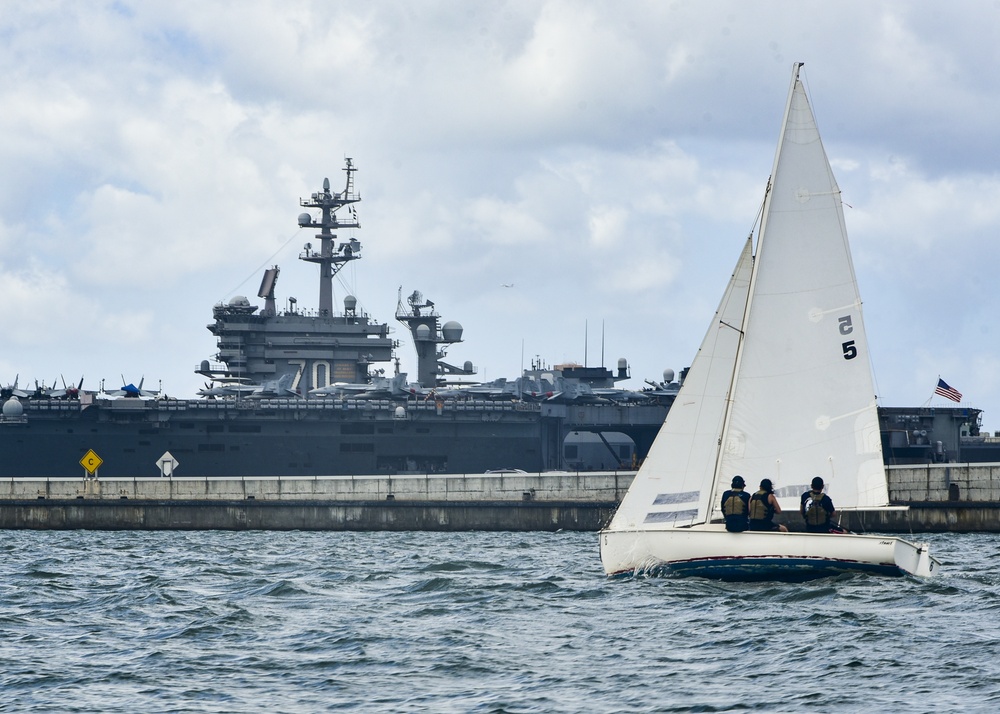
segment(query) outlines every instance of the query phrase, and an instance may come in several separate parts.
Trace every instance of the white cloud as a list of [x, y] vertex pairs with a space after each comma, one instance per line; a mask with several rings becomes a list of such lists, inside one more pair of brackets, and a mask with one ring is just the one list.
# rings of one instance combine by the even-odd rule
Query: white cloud
[[85, 350], [94, 347], [109, 347], [117, 344], [142, 342], [148, 337], [153, 313], [130, 306], [108, 313], [98, 297], [78, 289], [61, 273], [33, 263], [25, 269], [10, 271], [0, 264], [0, 282], [4, 287], [4, 310], [0, 312], [0, 331], [3, 335], [8, 362], [16, 359], [15, 351], [20, 349], [57, 348]]
[[[806, 80], [848, 207], [847, 215], [886, 403], [911, 404], [925, 400], [926, 379], [941, 372], [1000, 425], [994, 286], [1000, 185], [993, 159], [1000, 151], [997, 79], [983, 68], [995, 65], [993, 31], [1000, 8], [960, 2], [945, 9], [931, 2], [812, 4], [808, 13], [787, 13], [787, 3], [532, 2], [292, 3], [122, 2], [101, 5], [61, 2], [8, 5], [0, 21], [0, 132], [0, 271], [6, 304], [0, 327], [8, 335], [0, 369], [49, 380], [61, 371], [113, 376], [132, 371], [166, 381], [174, 393], [197, 389], [193, 366], [216, 350], [205, 325], [213, 302], [254, 291], [263, 265], [282, 264], [279, 293], [314, 301], [316, 276], [294, 257], [311, 235], [297, 230], [298, 198], [316, 190], [325, 175], [340, 186], [344, 155], [356, 161], [365, 259], [342, 276], [367, 310], [384, 321], [395, 311], [397, 287], [420, 288], [466, 327], [466, 341], [452, 356], [487, 365], [492, 376], [511, 376], [522, 361], [521, 349], [554, 362], [583, 358], [585, 324], [592, 338], [604, 323], [610, 352], [629, 357], [636, 381], [685, 366], [695, 351], [762, 198], [792, 61], [806, 61]], [[81, 331], [94, 357], [80, 353]]]

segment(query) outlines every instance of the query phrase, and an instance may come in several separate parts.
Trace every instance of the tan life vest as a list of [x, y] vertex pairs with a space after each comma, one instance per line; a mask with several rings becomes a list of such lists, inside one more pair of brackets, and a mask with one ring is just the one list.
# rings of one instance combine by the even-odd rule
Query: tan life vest
[[749, 506], [749, 519], [759, 521], [768, 520], [769, 510], [768, 505], [769, 493], [761, 490], [755, 494], [751, 498]]
[[743, 515], [747, 512], [745, 501], [739, 496], [744, 492], [741, 490], [739, 491], [733, 490], [731, 496], [727, 499], [723, 505], [723, 514], [726, 516], [736, 516]]
[[805, 520], [808, 525], [819, 526], [828, 522], [829, 518], [829, 513], [823, 505], [823, 496], [822, 492], [810, 491], [810, 497], [806, 503], [804, 515]]

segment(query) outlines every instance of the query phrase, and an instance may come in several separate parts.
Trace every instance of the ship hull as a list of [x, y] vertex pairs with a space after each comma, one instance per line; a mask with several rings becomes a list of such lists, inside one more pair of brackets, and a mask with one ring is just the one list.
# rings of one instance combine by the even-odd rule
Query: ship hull
[[161, 475], [158, 464], [167, 452], [177, 462], [176, 475], [196, 477], [298, 476], [415, 473], [480, 473], [489, 469], [516, 469], [539, 472], [558, 462], [558, 439], [547, 438], [549, 426], [534, 412], [498, 406], [478, 410], [402, 407], [391, 403], [339, 405], [298, 400], [274, 400], [273, 404], [240, 405], [235, 403], [178, 400], [174, 402], [114, 402], [82, 408], [78, 405], [43, 405], [25, 410], [24, 420], [0, 424], [0, 477], [76, 478], [85, 473], [80, 459], [91, 450], [102, 460], [97, 475], [113, 479]]
[[893, 536], [764, 532], [729, 533], [722, 524], [707, 524], [684, 529], [644, 530], [605, 530], [600, 533], [601, 558], [606, 572], [610, 575], [645, 573], [708, 577], [725, 580], [767, 580], [800, 581], [850, 572], [865, 572], [890, 576], [914, 575], [927, 577], [937, 573], [939, 563], [929, 555], [926, 545], [913, 543]]

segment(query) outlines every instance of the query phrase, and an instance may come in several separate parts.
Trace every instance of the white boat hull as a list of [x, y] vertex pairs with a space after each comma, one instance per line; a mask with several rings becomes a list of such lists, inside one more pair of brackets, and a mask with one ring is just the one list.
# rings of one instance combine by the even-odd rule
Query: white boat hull
[[926, 544], [915, 544], [895, 536], [761, 532], [729, 533], [722, 524], [705, 524], [688, 528], [670, 528], [659, 530], [605, 530], [600, 533], [601, 559], [608, 575], [663, 572], [733, 580], [804, 580], [847, 572], [866, 572], [894, 576], [909, 574], [924, 577], [935, 575], [940, 567], [938, 561], [931, 557]]

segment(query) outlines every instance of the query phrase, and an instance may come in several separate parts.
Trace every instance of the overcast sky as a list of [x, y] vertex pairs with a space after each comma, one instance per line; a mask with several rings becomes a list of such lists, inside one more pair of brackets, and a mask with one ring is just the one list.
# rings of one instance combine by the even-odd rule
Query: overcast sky
[[995, 283], [1000, 261], [1000, 5], [996, 2], [624, 2], [485, 0], [481, 2], [122, 2], [4, 2], [0, 24], [0, 383], [85, 379], [85, 389], [143, 378], [174, 396], [192, 396], [205, 380], [192, 371], [218, 350], [208, 329], [212, 305], [238, 294], [255, 298], [264, 267], [279, 264], [278, 305], [294, 295], [303, 309], [318, 305], [317, 268], [296, 258], [313, 233], [297, 229], [298, 199], [320, 188], [324, 176], [342, 187], [344, 156], [355, 160], [363, 252], [334, 290], [337, 305], [349, 291], [372, 317], [394, 325], [403, 369], [415, 376], [415, 360], [406, 329], [394, 320], [398, 290], [423, 292], [447, 319], [463, 324], [465, 341], [450, 348], [448, 361], [476, 363], [481, 380], [515, 376], [536, 355], [547, 363], [631, 364], [631, 387], [690, 365], [760, 204], [773, 157], [793, 60], [806, 62], [803, 77], [843, 195], [881, 403], [893, 407], [928, 403], [939, 375], [964, 394], [963, 404], [985, 410], [984, 426], [1000, 431], [1000, 304]]

